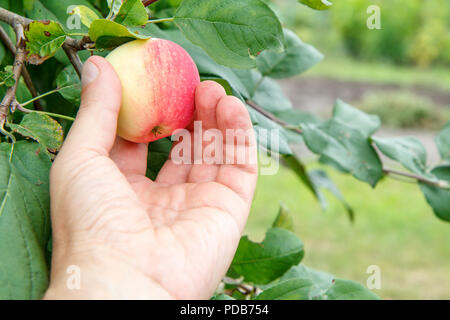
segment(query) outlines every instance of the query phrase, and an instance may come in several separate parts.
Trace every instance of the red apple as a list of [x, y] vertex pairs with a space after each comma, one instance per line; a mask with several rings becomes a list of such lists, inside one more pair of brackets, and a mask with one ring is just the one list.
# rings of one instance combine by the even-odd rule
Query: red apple
[[151, 142], [171, 135], [175, 129], [185, 128], [192, 120], [194, 111], [194, 98], [195, 90], [200, 81], [199, 73], [193, 60], [183, 48], [175, 43], [167, 40], [154, 38], [147, 40], [136, 40], [125, 44], [112, 51], [107, 57], [119, 76], [122, 86], [122, 102], [118, 122], [118, 135], [127, 140], [138, 143]]

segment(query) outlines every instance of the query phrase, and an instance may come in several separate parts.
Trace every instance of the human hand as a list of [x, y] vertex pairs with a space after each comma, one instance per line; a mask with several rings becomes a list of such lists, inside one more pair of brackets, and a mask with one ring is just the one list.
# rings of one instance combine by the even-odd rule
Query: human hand
[[[235, 165], [175, 164], [171, 159], [166, 162], [155, 182], [145, 177], [147, 162], [147, 145], [128, 142], [116, 136], [117, 118], [121, 100], [121, 85], [111, 65], [102, 57], [92, 57], [85, 64], [83, 71], [83, 90], [80, 110], [66, 140], [51, 169], [51, 209], [53, 232], [53, 251], [50, 286], [44, 298], [53, 299], [79, 298], [84, 299], [126, 298], [161, 299], [209, 299], [231, 263], [249, 212], [257, 177], [257, 165], [253, 163]], [[196, 120], [202, 121], [203, 129], [217, 128], [225, 135], [225, 129], [251, 129], [252, 125], [247, 110], [237, 98], [227, 96], [222, 87], [214, 82], [208, 81], [200, 84], [196, 91]], [[67, 268], [72, 265], [79, 266], [81, 273], [81, 287], [78, 291], [67, 288]], [[253, 134], [243, 147], [235, 144], [235, 148], [256, 146]], [[249, 148], [250, 152], [256, 153], [255, 148]]]

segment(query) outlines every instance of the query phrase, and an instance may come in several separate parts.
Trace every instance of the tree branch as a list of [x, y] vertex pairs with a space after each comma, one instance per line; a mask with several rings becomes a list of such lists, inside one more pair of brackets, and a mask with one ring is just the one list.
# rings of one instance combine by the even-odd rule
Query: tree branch
[[[22, 69], [22, 76], [24, 80], [26, 85], [30, 92], [33, 98], [38, 96], [39, 95], [33, 83], [30, 75], [25, 65], [24, 65]], [[0, 38], [5, 45], [11, 53], [15, 56], [16, 54], [16, 48], [7, 34], [4, 29], [0, 27]], [[42, 107], [38, 99], [34, 103], [36, 110], [42, 110]]]
[[14, 77], [15, 83], [12, 87], [8, 88], [4, 97], [0, 104], [0, 128], [3, 128], [7, 116], [9, 111], [10, 106], [15, 99], [19, 79], [21, 75], [25, 60], [26, 56], [26, 53], [24, 49], [23, 26], [20, 24], [14, 25], [14, 27], [16, 34], [17, 38], [16, 53], [13, 68]]
[[3, 8], [0, 8], [0, 21], [1, 21], [5, 22], [14, 27], [14, 26], [18, 25], [27, 26], [29, 23], [33, 21], [33, 20], [23, 17], [15, 13], [10, 11]]
[[63, 49], [65, 52], [70, 62], [73, 66], [79, 78], [81, 79], [81, 75], [83, 66], [83, 64], [80, 58], [77, 53], [77, 50], [69, 45], [65, 43], [63, 45]]
[[299, 128], [294, 127], [290, 124], [278, 118], [269, 112], [266, 111], [258, 105], [252, 101], [248, 100], [246, 102], [250, 107], [276, 123], [287, 129], [291, 130], [299, 134], [302, 134], [302, 130]]
[[388, 168], [383, 168], [383, 172], [388, 175], [393, 175], [405, 177], [413, 179], [423, 183], [431, 185], [439, 188], [446, 189], [450, 189], [450, 184], [445, 181], [441, 180], [431, 180], [415, 174], [411, 173]]

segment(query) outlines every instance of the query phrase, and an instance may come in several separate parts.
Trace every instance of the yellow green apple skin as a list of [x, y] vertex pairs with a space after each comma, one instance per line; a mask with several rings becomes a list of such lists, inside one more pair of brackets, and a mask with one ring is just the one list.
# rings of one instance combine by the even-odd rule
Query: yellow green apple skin
[[151, 142], [171, 135], [176, 129], [185, 128], [192, 120], [195, 106], [194, 102], [195, 90], [200, 81], [199, 73], [193, 60], [182, 47], [171, 41], [155, 38], [147, 40], [136, 40], [125, 44], [112, 51], [106, 58], [113, 66], [122, 84], [122, 102], [118, 120], [118, 127], [117, 134], [128, 141], [139, 143]]

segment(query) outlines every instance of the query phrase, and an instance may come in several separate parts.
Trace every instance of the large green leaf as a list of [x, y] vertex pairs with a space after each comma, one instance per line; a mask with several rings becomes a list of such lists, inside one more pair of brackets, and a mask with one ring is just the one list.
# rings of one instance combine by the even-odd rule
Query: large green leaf
[[427, 156], [425, 148], [417, 138], [411, 137], [385, 138], [371, 137], [380, 151], [390, 158], [400, 162], [403, 166], [413, 172], [425, 177], [432, 178], [434, 177], [428, 173], [426, 164]]
[[26, 43], [27, 57], [27, 62], [34, 64], [41, 64], [47, 59], [53, 56], [65, 41], [67, 36], [65, 32], [59, 23], [52, 21], [34, 21], [29, 24], [27, 30], [25, 30], [25, 35], [27, 39]]
[[369, 139], [369, 135], [376, 131], [380, 124], [379, 118], [374, 116], [370, 116], [338, 100], [334, 108], [332, 119], [323, 123], [315, 124], [302, 124], [303, 136], [306, 144], [311, 151], [336, 163], [338, 167], [350, 173], [357, 178], [368, 183], [374, 187], [382, 176], [382, 164], [377, 154], [370, 143]]
[[40, 299], [48, 286], [48, 268], [45, 257], [45, 252], [50, 234], [49, 199], [49, 171], [51, 164], [50, 159], [46, 153], [39, 151], [43, 148], [37, 143], [22, 141], [15, 144], [11, 155], [12, 145], [7, 143], [0, 144], [0, 299]]
[[243, 276], [246, 281], [252, 282], [258, 284], [266, 284], [280, 277], [294, 265], [299, 263], [303, 257], [304, 253], [303, 242], [294, 234], [286, 229], [272, 228], [267, 231], [266, 236], [262, 243], [256, 243], [249, 240], [247, 236], [241, 238], [238, 248], [230, 268], [230, 276]]
[[40, 143], [43, 147], [52, 151], [56, 151], [59, 150], [63, 142], [63, 131], [61, 126], [58, 122], [47, 115], [33, 112], [24, 116], [20, 124], [8, 124], [9, 127], [15, 132], [35, 140]]
[[323, 55], [316, 49], [312, 46], [301, 41], [295, 33], [287, 29], [284, 29], [285, 45], [285, 50], [282, 52], [277, 52], [265, 51], [260, 54], [257, 59], [257, 67], [263, 75], [272, 77], [273, 78], [284, 78], [293, 76], [302, 73], [316, 64], [323, 58]]
[[175, 22], [190, 41], [204, 49], [218, 63], [237, 68], [251, 68], [256, 66], [256, 56], [262, 51], [268, 49], [281, 50], [283, 46], [283, 34], [279, 20], [270, 8], [263, 2], [259, 0], [184, 0], [178, 8], [175, 15]]
[[450, 120], [435, 138], [436, 145], [440, 153], [442, 159], [446, 161], [450, 162]]
[[[421, 189], [425, 196], [427, 201], [432, 208], [437, 217], [441, 218], [442, 220], [450, 222], [450, 190], [448, 189], [439, 188], [423, 182], [419, 183]], [[443, 181], [447, 181], [450, 185], [450, 166], [441, 166], [434, 168], [431, 172], [434, 176]]]
[[125, 0], [121, 6], [114, 20], [116, 22], [122, 24], [126, 26], [138, 26], [145, 25], [148, 19], [148, 16], [145, 8], [141, 0]]

